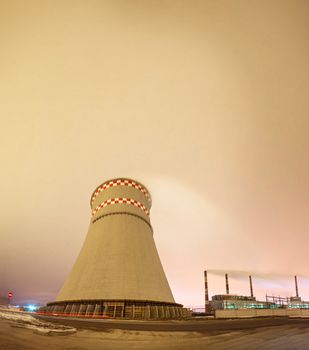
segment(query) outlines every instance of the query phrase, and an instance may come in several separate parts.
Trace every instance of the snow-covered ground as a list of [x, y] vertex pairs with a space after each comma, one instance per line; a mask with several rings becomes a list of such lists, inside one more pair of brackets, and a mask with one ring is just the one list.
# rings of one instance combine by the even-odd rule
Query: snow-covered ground
[[79, 329], [74, 335], [61, 337], [51, 336], [44, 337], [22, 328], [11, 328], [12, 322], [0, 318], [0, 350], [40, 350], [44, 349], [49, 350], [66, 350], [70, 349], [89, 350], [103, 349], [114, 350], [196, 350], [249, 350], [308, 350], [309, 332], [309, 328], [303, 327], [299, 328], [294, 326], [279, 326], [258, 328], [245, 331], [238, 330], [231, 332], [206, 333], [186, 332], [160, 332], [119, 330], [115, 329], [107, 331], [96, 331], [84, 329]]
[[11, 326], [16, 327], [27, 328], [33, 330], [35, 333], [47, 335], [57, 335], [55, 334], [64, 335], [76, 333], [76, 329], [72, 327], [57, 325], [39, 320], [35, 319], [31, 314], [24, 312], [17, 311], [13, 309], [4, 308], [0, 308], [0, 319], [4, 319], [12, 322]]
[[[36, 319], [30, 314], [7, 309], [0, 309], [0, 349], [36, 350], [49, 349], [65, 350], [72, 349], [92, 350], [97, 349], [120, 350], [160, 350], [164, 349], [173, 350], [199, 350], [203, 349], [220, 350], [245, 350], [249, 349], [256, 350], [302, 350], [309, 349], [309, 326], [304, 325], [293, 325], [266, 327], [247, 330], [238, 330], [226, 332], [171, 332], [137, 331], [113, 329], [102, 331], [96, 331], [85, 329], [80, 329], [76, 333], [74, 328], [56, 325]], [[40, 335], [53, 335], [56, 334], [63, 335], [73, 334], [67, 337], [44, 337]], [[25, 327], [35, 332], [28, 331]]]

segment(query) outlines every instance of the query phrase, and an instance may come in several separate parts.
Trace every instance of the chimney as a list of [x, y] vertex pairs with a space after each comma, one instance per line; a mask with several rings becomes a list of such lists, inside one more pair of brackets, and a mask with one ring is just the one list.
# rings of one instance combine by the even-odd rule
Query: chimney
[[296, 275], [294, 276], [295, 282], [296, 296], [297, 297], [299, 297], [298, 289], [297, 276]]
[[250, 274], [249, 278], [250, 288], [250, 295], [253, 299], [254, 294], [253, 296], [253, 293], [252, 278], [252, 277]]
[[205, 304], [208, 303], [209, 299], [208, 290], [208, 282], [207, 275], [207, 271], [204, 271], [204, 277], [205, 293]]
[[207, 272], [205, 269], [204, 274], [204, 278], [205, 294], [205, 313], [209, 313], [210, 309], [209, 311], [209, 300], [208, 287], [208, 283]]
[[225, 276], [226, 286], [226, 294], [229, 294], [229, 284], [228, 279], [228, 275], [226, 272]]

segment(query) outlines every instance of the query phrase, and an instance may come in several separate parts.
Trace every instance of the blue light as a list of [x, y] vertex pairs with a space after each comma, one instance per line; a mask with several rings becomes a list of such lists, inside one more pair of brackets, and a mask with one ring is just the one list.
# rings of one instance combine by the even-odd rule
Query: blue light
[[37, 307], [39, 306], [33, 305], [29, 304], [31, 305], [26, 305], [25, 308], [26, 310], [32, 312], [37, 310], [39, 308]]

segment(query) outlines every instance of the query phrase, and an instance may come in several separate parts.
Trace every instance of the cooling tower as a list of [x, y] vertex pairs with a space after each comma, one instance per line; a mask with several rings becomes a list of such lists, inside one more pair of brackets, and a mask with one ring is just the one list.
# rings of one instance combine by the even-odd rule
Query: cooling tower
[[113, 317], [146, 319], [179, 318], [186, 316], [188, 311], [175, 302], [161, 263], [155, 244], [150, 219], [151, 197], [148, 190], [141, 184], [134, 180], [121, 178], [107, 181], [98, 187], [91, 196], [91, 219], [89, 229], [84, 244], [70, 274], [67, 278], [55, 301], [48, 304], [44, 311], [48, 313], [77, 316], [100, 317]]

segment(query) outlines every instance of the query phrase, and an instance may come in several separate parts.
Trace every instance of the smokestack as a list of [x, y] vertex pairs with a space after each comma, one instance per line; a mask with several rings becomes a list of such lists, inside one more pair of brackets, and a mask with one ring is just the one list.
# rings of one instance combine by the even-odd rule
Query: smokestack
[[249, 277], [250, 289], [250, 294], [252, 298], [254, 296], [253, 293], [252, 278], [251, 274]]
[[204, 271], [204, 276], [205, 292], [205, 304], [208, 304], [209, 299], [208, 290], [208, 282], [207, 275], [207, 271]]
[[209, 302], [208, 285], [207, 272], [205, 269], [204, 274], [204, 278], [205, 294], [205, 313], [208, 313], [210, 311], [209, 308], [210, 304], [209, 306]]
[[228, 275], [226, 272], [225, 276], [226, 284], [226, 294], [229, 294], [229, 284], [228, 279]]
[[296, 296], [297, 297], [299, 297], [298, 289], [297, 276], [296, 275], [294, 276], [295, 282]]

